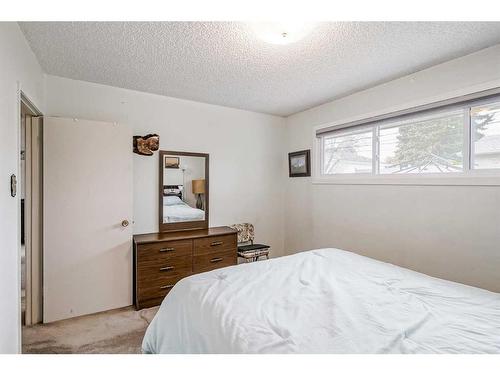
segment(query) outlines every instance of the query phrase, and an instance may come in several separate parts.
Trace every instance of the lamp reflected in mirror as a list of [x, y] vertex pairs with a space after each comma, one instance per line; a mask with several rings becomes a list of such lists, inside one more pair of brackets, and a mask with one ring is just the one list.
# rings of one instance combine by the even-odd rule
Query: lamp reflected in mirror
[[202, 195], [205, 193], [205, 180], [203, 179], [199, 179], [197, 180], [192, 180], [192, 191], [196, 196], [196, 208], [204, 210], [204, 207]]

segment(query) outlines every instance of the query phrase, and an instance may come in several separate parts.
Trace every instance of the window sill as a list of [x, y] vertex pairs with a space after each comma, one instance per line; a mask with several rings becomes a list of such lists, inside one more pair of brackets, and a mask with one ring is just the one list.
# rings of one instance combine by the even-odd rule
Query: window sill
[[480, 173], [474, 174], [457, 174], [448, 176], [425, 174], [427, 175], [344, 175], [313, 177], [312, 182], [314, 184], [349, 185], [390, 185], [439, 186], [500, 186], [500, 173], [490, 174], [484, 174]]

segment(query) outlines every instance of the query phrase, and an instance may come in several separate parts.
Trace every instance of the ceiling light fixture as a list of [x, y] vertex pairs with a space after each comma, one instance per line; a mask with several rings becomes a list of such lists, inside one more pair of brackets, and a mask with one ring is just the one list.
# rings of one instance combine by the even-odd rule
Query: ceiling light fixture
[[258, 37], [266, 42], [273, 44], [288, 44], [293, 43], [303, 38], [314, 28], [315, 24], [306, 22], [255, 22], [251, 24], [251, 28]]

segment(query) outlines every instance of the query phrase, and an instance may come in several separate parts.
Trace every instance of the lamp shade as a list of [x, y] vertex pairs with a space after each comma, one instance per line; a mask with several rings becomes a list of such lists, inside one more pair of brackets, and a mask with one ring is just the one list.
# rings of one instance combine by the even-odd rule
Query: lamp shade
[[200, 179], [196, 180], [192, 180], [192, 190], [193, 194], [204, 194], [205, 192], [205, 180], [203, 179]]

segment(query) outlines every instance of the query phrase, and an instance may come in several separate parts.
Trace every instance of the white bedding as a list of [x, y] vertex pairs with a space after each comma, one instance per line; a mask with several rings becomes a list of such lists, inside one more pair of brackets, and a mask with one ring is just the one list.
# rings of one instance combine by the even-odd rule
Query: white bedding
[[178, 222], [183, 221], [205, 220], [205, 213], [203, 210], [191, 207], [183, 202], [178, 204], [172, 205], [164, 205], [163, 209], [163, 213], [164, 223]]
[[334, 249], [321, 249], [265, 261], [238, 265], [188, 277], [180, 281], [166, 297], [146, 333], [143, 343], [143, 351], [147, 353], [500, 353], [500, 294], [435, 278], [348, 252]]

